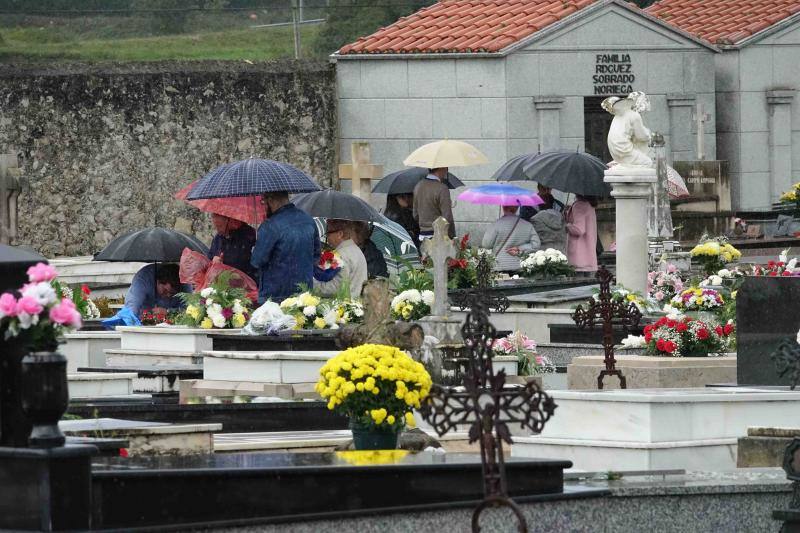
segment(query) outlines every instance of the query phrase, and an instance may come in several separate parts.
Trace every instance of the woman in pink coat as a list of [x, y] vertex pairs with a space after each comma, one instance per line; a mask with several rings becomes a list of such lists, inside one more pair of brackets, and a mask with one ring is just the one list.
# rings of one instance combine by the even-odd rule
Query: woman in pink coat
[[567, 256], [570, 264], [574, 266], [578, 272], [596, 272], [598, 268], [596, 251], [597, 239], [597, 225], [595, 208], [598, 202], [595, 198], [577, 195], [576, 200], [568, 209], [566, 213], [566, 228], [568, 233]]

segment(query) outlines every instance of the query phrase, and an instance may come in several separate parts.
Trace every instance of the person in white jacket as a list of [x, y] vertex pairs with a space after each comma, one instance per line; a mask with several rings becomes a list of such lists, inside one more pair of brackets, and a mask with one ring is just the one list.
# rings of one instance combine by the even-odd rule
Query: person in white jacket
[[330, 297], [336, 295], [344, 283], [348, 283], [351, 298], [358, 299], [361, 293], [363, 284], [367, 281], [368, 277], [367, 263], [364, 254], [358, 246], [352, 239], [352, 222], [338, 219], [328, 219], [326, 234], [328, 244], [333, 247], [340, 257], [341, 269], [331, 281], [324, 282], [314, 279], [314, 288], [320, 295]]

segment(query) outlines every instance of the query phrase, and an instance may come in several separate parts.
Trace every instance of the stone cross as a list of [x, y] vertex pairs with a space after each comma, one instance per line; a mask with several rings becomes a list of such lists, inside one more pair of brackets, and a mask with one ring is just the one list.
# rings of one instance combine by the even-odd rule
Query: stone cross
[[448, 235], [448, 229], [449, 223], [445, 218], [440, 216], [433, 223], [434, 233], [433, 237], [422, 242], [422, 250], [424, 255], [431, 258], [433, 263], [434, 297], [433, 316], [445, 316], [449, 314], [447, 286], [448, 282], [448, 270], [447, 259], [456, 256], [456, 247], [453, 241]]
[[692, 118], [696, 123], [696, 156], [698, 160], [705, 160], [704, 141], [704, 123], [710, 119], [710, 115], [704, 112], [702, 103], [698, 102], [697, 104], [696, 111]]
[[371, 164], [370, 159], [370, 147], [369, 143], [363, 142], [353, 142], [351, 145], [351, 156], [352, 164], [339, 164], [339, 173], [340, 179], [351, 180], [351, 193], [369, 203], [371, 199], [371, 178], [381, 178], [383, 174], [383, 166]]
[[17, 236], [17, 199], [20, 193], [20, 182], [19, 177], [21, 173], [17, 166], [17, 158], [16, 154], [0, 154], [0, 244], [10, 244], [11, 240]]

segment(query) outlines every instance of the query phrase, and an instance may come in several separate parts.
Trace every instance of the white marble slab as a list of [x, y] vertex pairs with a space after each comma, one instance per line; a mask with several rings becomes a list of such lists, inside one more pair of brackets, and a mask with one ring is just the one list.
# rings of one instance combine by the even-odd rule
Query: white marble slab
[[120, 333], [115, 331], [89, 331], [64, 334], [65, 343], [59, 347], [59, 351], [67, 358], [67, 372], [75, 372], [81, 367], [100, 367], [105, 366], [105, 349], [120, 349]]
[[319, 378], [319, 370], [327, 361], [338, 353], [333, 351], [297, 351], [249, 352], [204, 351], [203, 356], [204, 379], [209, 380], [249, 382], [260, 383], [287, 383], [287, 384], [316, 382]]
[[592, 391], [547, 391], [559, 406], [540, 436], [516, 437], [511, 455], [526, 457], [555, 457], [572, 459], [578, 469], [622, 469], [650, 465], [660, 468], [696, 468], [699, 464], [708, 469], [735, 468], [736, 456], [736, 438], [747, 435], [747, 427], [756, 425], [777, 426], [796, 424], [800, 405], [800, 391], [781, 391], [732, 387], [728, 388], [665, 389], [639, 389]]
[[193, 352], [138, 350], [112, 349], [114, 350], [105, 350], [105, 366], [113, 367], [164, 366], [202, 364], [202, 355]]
[[152, 350], [162, 352], [174, 351], [179, 352], [191, 352], [199, 354], [203, 351], [212, 349], [212, 339], [207, 335], [211, 334], [220, 335], [241, 335], [241, 329], [201, 329], [178, 326], [120, 326], [115, 329], [121, 333], [121, 348], [125, 350]]
[[68, 373], [68, 386], [70, 398], [90, 398], [116, 396], [126, 396], [133, 393], [133, 381], [137, 378], [137, 374], [133, 373], [103, 373], [81, 372], [79, 373]]

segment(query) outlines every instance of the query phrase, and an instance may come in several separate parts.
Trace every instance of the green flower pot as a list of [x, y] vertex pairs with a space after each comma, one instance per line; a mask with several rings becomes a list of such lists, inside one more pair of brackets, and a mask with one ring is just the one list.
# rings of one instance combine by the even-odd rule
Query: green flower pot
[[399, 437], [399, 429], [391, 426], [384, 429], [373, 426], [363, 426], [351, 423], [350, 425], [353, 436], [353, 442], [355, 450], [389, 450], [397, 448]]

